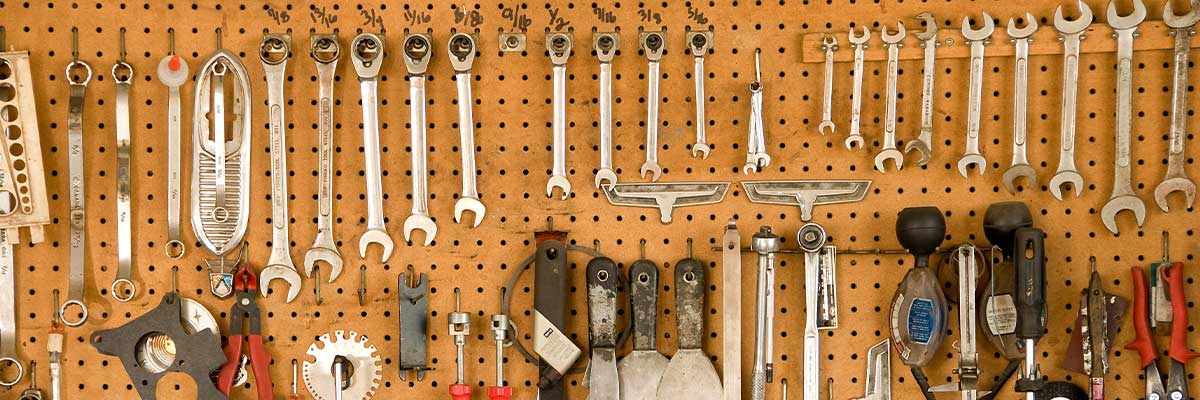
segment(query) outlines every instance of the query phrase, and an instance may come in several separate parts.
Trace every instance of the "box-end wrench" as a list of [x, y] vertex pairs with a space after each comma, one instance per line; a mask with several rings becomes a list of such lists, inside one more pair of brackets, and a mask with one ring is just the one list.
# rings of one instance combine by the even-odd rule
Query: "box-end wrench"
[[310, 39], [310, 57], [315, 61], [318, 77], [319, 88], [318, 107], [318, 198], [317, 233], [313, 244], [307, 252], [304, 259], [305, 275], [311, 277], [319, 262], [326, 262], [331, 268], [327, 280], [331, 283], [341, 274], [343, 262], [334, 237], [333, 222], [333, 153], [335, 149], [333, 143], [333, 108], [334, 104], [333, 91], [337, 64], [340, 57], [340, 47], [336, 33], [333, 34], [313, 34]]
[[111, 71], [115, 85], [116, 135], [117, 160], [116, 183], [117, 198], [116, 215], [118, 235], [118, 268], [116, 276], [110, 287], [111, 295], [120, 302], [127, 302], [134, 298], [137, 292], [137, 286], [132, 280], [132, 244], [131, 173], [131, 137], [130, 94], [134, 72], [132, 66], [125, 62], [125, 28], [121, 28], [120, 44], [121, 56], [119, 62], [114, 65]]
[[170, 43], [168, 55], [159, 62], [157, 69], [158, 80], [168, 88], [168, 142], [169, 146], [168, 163], [168, 185], [167, 189], [168, 205], [168, 241], [164, 246], [164, 250], [169, 258], [177, 259], [182, 257], [185, 252], [185, 246], [181, 240], [180, 221], [181, 187], [181, 112], [180, 87], [190, 81], [189, 69], [185, 60], [174, 52], [174, 28], [168, 29]]
[[885, 163], [888, 159], [893, 161], [898, 172], [903, 168], [904, 154], [896, 146], [896, 103], [898, 95], [897, 82], [898, 76], [898, 50], [903, 47], [903, 40], [906, 35], [906, 31], [902, 22], [897, 22], [897, 33], [891, 35], [884, 26], [881, 30], [881, 37], [888, 51], [886, 107], [884, 130], [883, 149], [876, 155], [874, 163], [876, 170], [882, 173], [886, 172]]
[[824, 53], [824, 68], [823, 97], [822, 120], [818, 127], [818, 132], [823, 135], [827, 133], [834, 133], [836, 128], [832, 118], [833, 74], [834, 76], [834, 53], [839, 47], [838, 42], [835, 36], [830, 34], [824, 34], [822, 40], [821, 49]]
[[692, 148], [692, 156], [707, 159], [711, 150], [707, 142], [706, 133], [707, 120], [705, 112], [705, 104], [707, 100], [704, 82], [706, 78], [704, 61], [707, 54], [712, 47], [713, 33], [709, 31], [688, 31], [687, 36], [687, 42], [694, 59], [693, 79], [695, 88], [695, 96], [694, 100], [696, 112], [695, 129], [695, 142]]
[[546, 46], [552, 64], [553, 78], [553, 90], [552, 151], [553, 155], [552, 174], [548, 181], [546, 189], [547, 197], [553, 197], [554, 188], [559, 188], [562, 194], [561, 201], [570, 197], [571, 185], [567, 178], [566, 157], [567, 148], [566, 137], [566, 107], [567, 97], [566, 92], [567, 76], [566, 71], [567, 63], [573, 47], [573, 38], [571, 32], [552, 32], [547, 35]]
[[759, 171], [769, 165], [771, 158], [766, 152], [765, 135], [765, 129], [763, 123], [763, 91], [764, 87], [761, 81], [761, 65], [760, 61], [761, 49], [755, 49], [755, 79], [749, 86], [751, 94], [751, 109], [749, 122], [746, 163], [743, 168], [743, 173], [748, 174]]
[[1077, 1], [1081, 15], [1071, 22], [1064, 18], [1061, 5], [1055, 9], [1054, 24], [1063, 44], [1064, 63], [1063, 70], [1063, 94], [1060, 115], [1060, 153], [1058, 169], [1049, 184], [1050, 193], [1061, 202], [1062, 198], [1062, 185], [1070, 184], [1078, 199], [1084, 189], [1084, 181], [1082, 176], [1077, 170], [1075, 164], [1075, 138], [1078, 78], [1079, 72], [1079, 54], [1080, 42], [1085, 39], [1084, 33], [1093, 20], [1093, 13], [1083, 1]]
[[1133, 0], [1134, 10], [1132, 14], [1124, 16], [1117, 15], [1116, 3], [1110, 0], [1107, 10], [1107, 23], [1113, 28], [1117, 43], [1117, 66], [1115, 132], [1115, 150], [1113, 180], [1113, 186], [1110, 198], [1101, 211], [1101, 219], [1107, 229], [1114, 234], [1119, 233], [1115, 218], [1118, 213], [1125, 210], [1132, 211], [1140, 228], [1144, 223], [1146, 211], [1145, 204], [1134, 191], [1132, 184], [1132, 156], [1131, 152], [1133, 49], [1137, 28], [1146, 16], [1146, 10], [1142, 0]]
[[1163, 21], [1167, 24], [1174, 39], [1173, 83], [1171, 121], [1169, 137], [1168, 168], [1163, 180], [1154, 191], [1156, 203], [1165, 212], [1171, 211], [1166, 197], [1175, 192], [1182, 192], [1185, 196], [1187, 208], [1191, 210], [1196, 194], [1196, 187], [1186, 172], [1186, 158], [1184, 151], [1186, 138], [1187, 108], [1190, 48], [1195, 25], [1200, 18], [1197, 8], [1197, 2], [1193, 1], [1191, 10], [1186, 15], [1175, 15], [1171, 1], [1167, 1], [1164, 7]]
[[[66, 302], [59, 305], [59, 312], [63, 319], [63, 323], [71, 327], [77, 327], [86, 322], [89, 312], [85, 300], [85, 275], [87, 267], [86, 242], [85, 192], [84, 188], [85, 180], [84, 160], [85, 158], [83, 126], [86, 89], [92, 77], [93, 72], [89, 64], [76, 58], [67, 67], [65, 73], [70, 89], [67, 127], [68, 133], [70, 183], [70, 195], [69, 199], [71, 228], [70, 239], [71, 247], [68, 297]], [[69, 314], [67, 310], [73, 307], [79, 307], [80, 314]], [[70, 320], [67, 315], [78, 315], [78, 319]], [[73, 35], [77, 38], [77, 30], [73, 30]]]
[[593, 34], [593, 46], [600, 64], [599, 80], [600, 84], [600, 117], [598, 122], [600, 137], [600, 165], [595, 176], [595, 188], [603, 188], [605, 184], [612, 185], [617, 184], [617, 177], [613, 169], [612, 108], [612, 62], [620, 46], [620, 37], [618, 32], [598, 32]]
[[867, 44], [871, 37], [870, 29], [866, 27], [862, 27], [862, 34], [857, 36], [855, 30], [851, 29], [848, 35], [848, 39], [851, 47], [854, 51], [854, 62], [851, 115], [849, 136], [845, 139], [845, 145], [848, 150], [853, 150], [855, 146], [863, 147], [864, 141], [860, 130], [861, 118], [863, 75], [864, 52], [868, 46]]
[[639, 37], [640, 46], [648, 62], [647, 78], [648, 88], [646, 102], [647, 107], [645, 161], [640, 169], [641, 178], [645, 179], [648, 172], [652, 174], [651, 180], [656, 181], [660, 178], [662, 170], [658, 162], [658, 152], [660, 147], [658, 143], [659, 107], [661, 100], [659, 89], [659, 83], [661, 75], [660, 64], [661, 57], [665, 51], [665, 42], [664, 31], [651, 31], [649, 32], [640, 32]]
[[410, 118], [412, 174], [412, 199], [413, 203], [410, 216], [406, 219], [403, 227], [404, 239], [411, 244], [412, 231], [421, 230], [426, 232], [424, 246], [431, 246], [437, 232], [437, 226], [430, 216], [428, 206], [428, 180], [426, 132], [427, 128], [426, 115], [425, 76], [433, 49], [431, 35], [414, 33], [405, 35], [402, 47], [402, 55], [408, 74], [410, 93]]
[[268, 296], [270, 283], [278, 278], [284, 280], [288, 285], [286, 302], [291, 303], [299, 292], [302, 283], [291, 256], [287, 204], [288, 199], [286, 158], [285, 103], [284, 83], [286, 79], [286, 69], [291, 50], [291, 41], [290, 34], [266, 34], [260, 45], [259, 53], [267, 83], [267, 100], [270, 134], [270, 150], [272, 217], [272, 236], [271, 253], [267, 264], [259, 273], [260, 282], [259, 287], [263, 297]]
[[[8, 230], [0, 229], [0, 304], [4, 305], [0, 310], [0, 366], [8, 364], [16, 368], [16, 375], [3, 374], [6, 376], [15, 376], [11, 381], [6, 381], [0, 378], [0, 387], [10, 388], [20, 382], [25, 372], [22, 361], [18, 359], [17, 346], [18, 336], [17, 331], [16, 316], [15, 279], [14, 275], [15, 269], [12, 241], [8, 237]], [[0, 206], [0, 210], [7, 212], [13, 211], [16, 206], [9, 201], [7, 196]], [[8, 176], [4, 176], [0, 179], [8, 180]], [[116, 65], [124, 65], [123, 61]]]
[[451, 63], [455, 71], [457, 88], [459, 121], [460, 149], [462, 164], [461, 174], [463, 179], [462, 192], [456, 202], [454, 212], [456, 224], [461, 222], [464, 211], [471, 211], [475, 216], [472, 227], [480, 226], [487, 209], [481, 201], [477, 186], [477, 170], [475, 161], [474, 124], [472, 109], [474, 102], [471, 89], [471, 71], [477, 48], [477, 40], [472, 34], [456, 33], [450, 39], [448, 47]]
[[905, 144], [904, 153], [910, 153], [917, 150], [922, 157], [915, 163], [919, 166], [925, 166], [931, 158], [931, 145], [933, 129], [934, 73], [936, 62], [936, 48], [941, 45], [937, 37], [937, 19], [929, 13], [920, 13], [917, 18], [923, 20], [926, 30], [914, 33], [924, 51], [923, 66], [922, 102], [921, 109], [921, 126], [918, 138], [909, 141]]
[[985, 46], [990, 43], [990, 37], [994, 30], [994, 23], [991, 16], [985, 12], [982, 16], [983, 27], [977, 30], [972, 28], [969, 17], [964, 17], [961, 29], [964, 39], [971, 48], [967, 130], [965, 152], [958, 162], [958, 168], [961, 175], [965, 178], [969, 178], [968, 167], [975, 165], [981, 176], [985, 171], [988, 163], [981, 153], [979, 148], [980, 122]]
[[1036, 32], [1038, 25], [1032, 14], [1026, 12], [1024, 20], [1025, 24], [1024, 28], [1018, 28], [1014, 19], [1010, 18], [1006, 27], [1007, 32], [1015, 48], [1014, 98], [1013, 119], [1013, 152], [1011, 165], [1003, 174], [1002, 181], [1006, 189], [1011, 193], [1016, 193], [1015, 184], [1018, 178], [1026, 177], [1029, 187], [1037, 187], [1037, 176], [1035, 170], [1028, 163], [1026, 151], [1027, 127], [1026, 119], [1027, 109], [1029, 44], [1032, 40], [1032, 35]]
[[388, 233], [383, 212], [383, 194], [382, 190], [379, 135], [378, 100], [378, 76], [385, 53], [383, 37], [372, 33], [361, 33], [351, 41], [351, 59], [359, 79], [363, 119], [364, 174], [366, 183], [368, 210], [367, 229], [359, 239], [359, 256], [365, 259], [368, 246], [372, 244], [379, 244], [383, 251], [381, 262], [386, 262], [392, 253], [394, 245]]

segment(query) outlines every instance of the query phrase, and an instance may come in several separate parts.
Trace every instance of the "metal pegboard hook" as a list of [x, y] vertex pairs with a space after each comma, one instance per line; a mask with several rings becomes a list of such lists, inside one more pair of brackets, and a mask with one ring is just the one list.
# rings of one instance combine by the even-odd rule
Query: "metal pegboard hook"
[[3, 52], [6, 47], [6, 29], [4, 26], [0, 26], [0, 52]]
[[168, 29], [169, 40], [168, 55], [175, 55], [175, 31], [173, 27]]
[[79, 61], [79, 50], [78, 27], [72, 27], [72, 55], [73, 61]]
[[119, 43], [120, 53], [119, 58], [120, 56], [119, 62], [123, 64], [126, 62], [126, 57], [127, 53], [126, 48], [126, 27], [121, 27], [119, 32], [120, 34]]
[[218, 27], [215, 32], [216, 34], [216, 45], [217, 49], [222, 49], [223, 47], [223, 43], [222, 28]]
[[178, 283], [177, 279], [179, 267], [174, 265], [172, 268], [171, 276], [172, 292], [178, 293]]
[[693, 256], [693, 238], [689, 237], [686, 242], [686, 250], [687, 258], [692, 258]]
[[59, 298], [60, 292], [57, 288], [52, 291], [52, 307], [53, 309], [52, 314], [52, 318], [51, 327], [54, 329], [59, 329], [62, 319], [61, 318], [61, 309], [59, 306]]
[[642, 259], [646, 259], [646, 245], [647, 241], [643, 238], [644, 239], [640, 239], [639, 244], [640, 258]]
[[1165, 262], [1170, 259], [1169, 254], [1169, 233], [1166, 229], [1162, 233], [1162, 252], [1163, 256], [1162, 260]]

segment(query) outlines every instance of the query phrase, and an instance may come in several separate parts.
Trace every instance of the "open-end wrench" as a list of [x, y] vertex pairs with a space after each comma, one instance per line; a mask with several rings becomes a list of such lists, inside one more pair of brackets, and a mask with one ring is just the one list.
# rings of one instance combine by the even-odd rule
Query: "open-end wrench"
[[863, 147], [864, 140], [861, 134], [860, 128], [862, 98], [864, 52], [870, 39], [871, 35], [869, 28], [862, 26], [862, 34], [856, 36], [855, 30], [851, 29], [848, 35], [849, 44], [854, 50], [854, 63], [852, 97], [852, 104], [849, 136], [845, 140], [846, 149], [853, 150], [855, 146]]
[[696, 131], [696, 141], [692, 148], [692, 156], [707, 159], [711, 149], [707, 142], [706, 135], [707, 119], [705, 113], [705, 105], [707, 101], [704, 82], [706, 78], [704, 60], [706, 55], [712, 47], [713, 33], [709, 31], [688, 31], [687, 36], [687, 42], [694, 59], [693, 79], [695, 88], [695, 98], [694, 98], [696, 113], [695, 127]]
[[318, 196], [317, 233], [313, 245], [306, 253], [304, 263], [306, 276], [312, 276], [314, 268], [322, 261], [330, 265], [331, 270], [328, 274], [328, 282], [332, 282], [341, 274], [343, 262], [334, 237], [333, 222], [333, 154], [334, 150], [333, 139], [333, 111], [334, 105], [333, 92], [335, 75], [340, 54], [340, 46], [336, 34], [313, 34], [310, 39], [310, 56], [316, 64], [319, 85], [318, 110]]
[[286, 68], [291, 49], [290, 34], [266, 34], [260, 45], [259, 53], [267, 83], [267, 100], [270, 134], [270, 149], [272, 216], [272, 240], [270, 256], [266, 266], [259, 273], [259, 288], [263, 297], [267, 297], [270, 283], [278, 278], [283, 280], [289, 285], [286, 302], [290, 303], [298, 295], [302, 282], [291, 257], [290, 248], [287, 202], [288, 198], [286, 156], [287, 148], [284, 115]]
[[662, 169], [658, 162], [658, 154], [659, 148], [658, 139], [659, 115], [658, 111], [661, 100], [659, 89], [659, 83], [661, 75], [660, 66], [660, 61], [665, 49], [665, 42], [664, 31], [651, 31], [649, 32], [641, 32], [639, 36], [640, 47], [648, 60], [648, 70], [647, 75], [648, 89], [646, 102], [647, 108], [646, 133], [646, 159], [640, 169], [641, 178], [645, 179], [648, 172], [652, 173], [651, 181], [656, 181], [660, 178]]
[[994, 23], [990, 15], [985, 12], [982, 17], [983, 28], [977, 30], [972, 28], [969, 17], [964, 17], [961, 29], [964, 39], [971, 48], [967, 130], [965, 152], [958, 162], [958, 168], [961, 175], [965, 178], [969, 178], [968, 167], [974, 165], [981, 175], [986, 171], [987, 163], [980, 151], [979, 145], [980, 125], [980, 117], [982, 102], [982, 92], [985, 46], [990, 43], [990, 37], [994, 30]]
[[746, 163], [743, 168], [743, 173], [748, 174], [759, 171], [770, 164], [771, 159], [766, 151], [765, 138], [765, 129], [763, 123], [763, 85], [761, 81], [761, 65], [760, 61], [761, 49], [755, 49], [755, 79], [749, 86], [751, 94], [751, 110], [749, 122]]
[[383, 37], [372, 33], [361, 33], [353, 39], [350, 48], [352, 49], [351, 58], [360, 82], [360, 91], [363, 114], [364, 174], [366, 181], [366, 193], [368, 208], [367, 229], [359, 239], [359, 256], [365, 259], [368, 246], [372, 244], [379, 244], [383, 251], [381, 262], [386, 262], [392, 253], [394, 245], [388, 233], [383, 212], [383, 200], [380, 155], [378, 105], [378, 77], [384, 55], [384, 46]]
[[455, 205], [455, 222], [459, 224], [465, 211], [471, 211], [475, 216], [472, 227], [478, 227], [485, 215], [487, 209], [481, 201], [478, 191], [476, 177], [474, 121], [472, 111], [474, 100], [471, 90], [471, 71], [476, 52], [477, 43], [474, 36], [466, 33], [456, 33], [450, 39], [448, 47], [451, 63], [455, 71], [458, 97], [459, 127], [463, 185], [461, 194]]
[[427, 127], [425, 107], [426, 103], [425, 88], [426, 79], [425, 75], [432, 52], [432, 38], [427, 34], [412, 33], [405, 36], [402, 48], [402, 56], [407, 69], [410, 89], [410, 112], [412, 179], [412, 209], [403, 226], [404, 239], [410, 243], [413, 230], [421, 230], [426, 232], [424, 246], [431, 246], [437, 232], [437, 226], [430, 216], [428, 206], [428, 180], [426, 131]]
[[566, 105], [567, 63], [573, 47], [573, 38], [571, 32], [552, 32], [547, 35], [546, 46], [552, 64], [553, 78], [553, 90], [552, 151], [553, 155], [552, 174], [548, 181], [546, 189], [547, 197], [553, 197], [554, 188], [561, 188], [561, 201], [570, 197], [571, 185], [567, 178], [566, 157], [567, 148], [566, 137]]
[[182, 257], [185, 251], [185, 246], [181, 240], [180, 221], [181, 187], [181, 112], [180, 87], [190, 81], [189, 69], [185, 60], [174, 52], [174, 28], [168, 30], [170, 37], [169, 53], [159, 63], [157, 69], [157, 75], [160, 82], [168, 88], [168, 186], [167, 190], [168, 204], [168, 242], [163, 246], [168, 257], [176, 259]]
[[116, 88], [115, 90], [117, 167], [116, 178], [117, 199], [116, 216], [118, 231], [118, 268], [116, 276], [110, 287], [111, 295], [120, 302], [128, 302], [137, 294], [137, 286], [132, 279], [133, 256], [132, 251], [131, 164], [131, 138], [130, 93], [135, 70], [125, 60], [125, 28], [120, 28], [121, 36], [120, 40], [121, 56], [120, 61], [114, 65], [111, 71]]
[[1077, 2], [1081, 15], [1073, 21], [1066, 20], [1063, 16], [1061, 5], [1055, 9], [1054, 24], [1063, 44], [1064, 63], [1063, 70], [1063, 95], [1060, 116], [1060, 150], [1059, 165], [1049, 184], [1050, 193], [1058, 200], [1062, 200], [1062, 185], [1070, 184], [1078, 199], [1084, 189], [1084, 179], [1075, 168], [1075, 138], [1078, 78], [1079, 70], [1079, 54], [1080, 42], [1085, 38], [1084, 33], [1093, 20], [1093, 13], [1087, 5], [1081, 0]]
[[603, 188], [604, 184], [613, 185], [617, 183], [617, 177], [613, 169], [612, 108], [612, 62], [620, 46], [620, 37], [618, 32], [598, 32], [593, 34], [593, 46], [600, 64], [599, 80], [600, 84], [600, 117], [598, 122], [600, 137], [600, 165], [595, 176], [595, 184], [596, 188]]
[[1009, 19], [1006, 29], [1015, 47], [1016, 54], [1014, 80], [1013, 139], [1013, 152], [1011, 165], [1003, 174], [1002, 181], [1006, 189], [1011, 193], [1015, 193], [1015, 183], [1018, 178], [1025, 177], [1031, 187], [1037, 186], [1037, 178], [1035, 170], [1028, 163], [1026, 151], [1027, 126], [1026, 122], [1028, 83], [1028, 67], [1029, 45], [1038, 27], [1037, 22], [1030, 13], [1025, 13], [1025, 28], [1018, 28], [1013, 18]]
[[885, 161], [892, 160], [895, 164], [897, 172], [902, 169], [904, 161], [904, 154], [896, 146], [896, 103], [898, 95], [897, 85], [898, 73], [898, 53], [903, 44], [903, 40], [906, 35], [906, 31], [902, 22], [897, 22], [898, 31], [894, 34], [890, 34], [885, 26], [881, 30], [881, 37], [888, 51], [886, 109], [884, 132], [883, 147], [875, 158], [875, 169], [882, 173], [886, 172], [885, 167]]
[[1110, 0], [1107, 10], [1107, 23], [1113, 28], [1117, 43], [1117, 60], [1115, 150], [1113, 180], [1113, 186], [1110, 198], [1101, 211], [1102, 222], [1109, 231], [1115, 234], [1119, 233], [1115, 218], [1118, 213], [1125, 210], [1133, 211], [1138, 227], [1144, 224], [1146, 210], [1144, 202], [1134, 192], [1131, 180], [1132, 170], [1132, 156], [1131, 152], [1133, 51], [1135, 35], [1137, 28], [1146, 16], [1146, 10], [1142, 0], [1133, 0], [1134, 12], [1125, 16], [1118, 15], [1115, 2]]
[[818, 127], [819, 133], [823, 135], [827, 133], [834, 133], [836, 129], [834, 122], [832, 120], [832, 106], [834, 63], [834, 52], [839, 48], [837, 39], [834, 35], [826, 34], [822, 37], [821, 49], [824, 53], [824, 68], [823, 97], [822, 120]]
[[1154, 191], [1156, 203], [1165, 212], [1171, 211], [1166, 197], [1175, 192], [1182, 192], [1185, 196], [1187, 208], [1191, 210], [1196, 194], [1196, 186], [1187, 175], [1184, 149], [1187, 134], [1186, 130], [1188, 99], [1188, 87], [1190, 48], [1195, 25], [1200, 18], [1197, 8], [1198, 3], [1193, 0], [1191, 9], [1186, 15], [1175, 15], [1171, 1], [1167, 1], [1164, 7], [1163, 21], [1170, 27], [1174, 42], [1174, 54], [1171, 123], [1169, 135], [1168, 168], [1163, 180]]
[[940, 44], [937, 38], [937, 20], [929, 13], [921, 13], [917, 17], [925, 22], [925, 30], [914, 33], [924, 51], [921, 117], [921, 126], [918, 138], [909, 141], [905, 144], [904, 153], [910, 153], [917, 150], [922, 157], [916, 162], [918, 166], [925, 166], [931, 158], [931, 144], [933, 129], [933, 120], [934, 72], [936, 61], [936, 49]]

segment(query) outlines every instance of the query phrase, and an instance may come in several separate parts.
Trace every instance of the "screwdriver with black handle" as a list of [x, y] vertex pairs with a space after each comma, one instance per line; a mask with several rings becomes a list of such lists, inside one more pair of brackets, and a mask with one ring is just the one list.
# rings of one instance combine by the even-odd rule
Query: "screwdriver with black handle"
[[1025, 362], [1024, 369], [1015, 384], [1015, 391], [1026, 392], [1026, 400], [1034, 400], [1036, 392], [1042, 390], [1043, 382], [1035, 356], [1035, 344], [1044, 335], [1046, 310], [1045, 287], [1044, 232], [1036, 228], [1020, 228], [1015, 232], [1014, 261], [1015, 272], [1013, 292], [1017, 315], [1015, 336], [1024, 341]]

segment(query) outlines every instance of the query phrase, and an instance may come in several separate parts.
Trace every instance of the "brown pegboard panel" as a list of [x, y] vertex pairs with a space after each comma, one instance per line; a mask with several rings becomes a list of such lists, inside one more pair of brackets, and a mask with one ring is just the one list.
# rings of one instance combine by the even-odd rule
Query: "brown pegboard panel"
[[[294, 304], [283, 304], [280, 294], [262, 300], [277, 395], [287, 391], [289, 366], [318, 335], [342, 328], [368, 335], [386, 360], [380, 398], [444, 396], [454, 374], [453, 343], [444, 332], [455, 286], [463, 289], [463, 309], [474, 316], [466, 376], [478, 393], [493, 382], [493, 354], [486, 316], [498, 311], [499, 286], [533, 250], [532, 232], [545, 227], [548, 216], [580, 246], [594, 243], [624, 266], [636, 260], [641, 238], [667, 278], [675, 261], [684, 258], [687, 237], [696, 239], [696, 256], [710, 264], [709, 316], [720, 314], [719, 254], [713, 251], [726, 219], [736, 217], [746, 238], [760, 225], [772, 225], [792, 248], [800, 222], [797, 209], [749, 204], [736, 184], [723, 204], [677, 210], [673, 225], [660, 226], [655, 209], [613, 208], [590, 184], [598, 159], [598, 64], [590, 49], [590, 30], [622, 28], [623, 48], [614, 65], [615, 164], [622, 181], [635, 182], [644, 151], [646, 64], [636, 48], [637, 28], [667, 28], [668, 49], [662, 65], [660, 155], [666, 181], [741, 181], [754, 48], [762, 48], [766, 130], [773, 165], [754, 179], [874, 179], [874, 188], [863, 203], [820, 207], [815, 214], [839, 248], [899, 248], [893, 229], [896, 213], [905, 206], [938, 205], [950, 223], [947, 244], [984, 241], [980, 220], [987, 205], [1002, 200], [1025, 200], [1047, 234], [1050, 326], [1039, 348], [1043, 373], [1052, 379], [1087, 380], [1059, 368], [1091, 254], [1097, 257], [1109, 291], [1129, 296], [1128, 269], [1160, 258], [1160, 231], [1171, 231], [1174, 259], [1195, 261], [1194, 211], [1159, 212], [1152, 204], [1152, 189], [1164, 174], [1171, 74], [1169, 39], [1158, 20], [1163, 5], [1152, 2], [1134, 58], [1134, 186], [1151, 211], [1140, 231], [1129, 216], [1121, 215], [1122, 236], [1109, 235], [1098, 219], [1111, 185], [1114, 46], [1103, 23], [1105, 2], [1088, 1], [1098, 19], [1082, 49], [1078, 121], [1079, 167], [1087, 182], [1082, 197], [1055, 202], [1044, 186], [1056, 168], [1062, 61], [1048, 27], [1056, 2], [971, 1], [919, 2], [903, 1], [553, 2], [482, 1], [477, 3], [397, 2], [0, 1], [0, 24], [8, 28], [8, 46], [30, 50], [54, 221], [43, 244], [17, 246], [21, 356], [39, 360], [43, 386], [52, 289], [66, 290], [67, 244], [66, 64], [70, 61], [71, 27], [80, 27], [80, 56], [98, 72], [88, 89], [85, 126], [89, 229], [88, 298], [93, 318], [84, 327], [67, 330], [65, 396], [137, 397], [116, 360], [97, 354], [85, 340], [95, 330], [118, 326], [150, 309], [171, 286], [171, 267], [178, 265], [181, 292], [208, 305], [224, 326], [231, 303], [208, 296], [202, 251], [184, 228], [190, 251], [179, 263], [165, 257], [166, 91], [154, 76], [155, 65], [167, 52], [167, 28], [177, 30], [176, 50], [194, 68], [215, 49], [214, 30], [224, 28], [224, 45], [242, 57], [254, 86], [251, 216], [247, 237], [252, 262], [260, 268], [269, 254], [269, 178], [265, 86], [256, 52], [264, 30], [293, 32], [294, 56], [289, 63], [288, 98], [290, 217], [292, 256], [299, 262], [315, 235], [316, 142], [315, 66], [303, 49], [309, 32], [339, 30], [343, 49], [357, 30], [387, 28], [388, 54], [380, 87], [385, 202], [391, 235], [398, 243], [411, 200], [405, 72], [397, 57], [402, 29], [432, 30], [436, 46], [428, 83], [431, 212], [440, 227], [434, 247], [401, 246], [388, 264], [361, 260], [354, 249], [365, 224], [360, 115], [353, 69], [343, 55], [336, 85], [335, 233], [347, 268], [337, 283], [322, 285], [326, 303], [315, 306], [311, 278]], [[866, 63], [863, 130], [868, 149], [850, 152], [841, 147], [849, 117], [850, 63], [839, 63], [835, 84], [836, 135], [819, 136], [821, 64], [807, 63], [811, 34], [868, 26], [874, 31], [928, 10], [940, 19], [946, 32], [956, 31], [960, 19], [986, 11], [1002, 22], [1030, 11], [1043, 26], [1030, 67], [1029, 154], [1040, 184], [1010, 196], [999, 183], [1010, 153], [1013, 61], [999, 28], [986, 58], [981, 143], [988, 173], [964, 180], [955, 170], [966, 122], [967, 61], [946, 48], [937, 65], [934, 156], [929, 165], [881, 175], [870, 166], [882, 135], [884, 62]], [[841, 327], [823, 335], [822, 374], [834, 379], [834, 398], [862, 395], [865, 350], [887, 334], [887, 310], [894, 288], [911, 262], [901, 256], [842, 256], [840, 265]], [[108, 70], [117, 59], [117, 34], [122, 25], [128, 29], [129, 60], [136, 73], [133, 89], [135, 199], [135, 278], [144, 289], [132, 303], [114, 303], [106, 290], [115, 272], [113, 86]], [[473, 72], [480, 189], [489, 214], [475, 230], [452, 222], [453, 203], [460, 187], [455, 90], [444, 47], [452, 29], [471, 29], [470, 20], [479, 20], [481, 50]], [[575, 29], [575, 51], [568, 68], [568, 166], [575, 193], [566, 202], [543, 196], [550, 167], [551, 73], [542, 34], [552, 24]], [[395, 277], [408, 266], [430, 275], [430, 373], [424, 382], [398, 381]], [[779, 276], [776, 376], [801, 383], [803, 292], [801, 258], [783, 256]], [[709, 137], [715, 150], [707, 161], [691, 158], [693, 112], [691, 61], [682, 44], [686, 27], [711, 27], [716, 33], [706, 76]], [[915, 138], [919, 128], [920, 65], [912, 27], [901, 55], [898, 138]], [[1126, 328], [1115, 340], [1108, 390], [1111, 398], [1137, 398], [1142, 388], [1136, 355], [1120, 349], [1132, 336]], [[572, 256], [570, 336], [587, 345], [582, 256]], [[536, 370], [509, 350], [506, 374], [520, 399], [534, 399]], [[500, 53], [495, 33], [523, 25], [530, 31], [527, 53]], [[893, 395], [901, 400], [921, 397], [900, 361], [893, 361]], [[957, 362], [951, 343], [927, 370], [934, 384], [946, 382]], [[658, 347], [667, 355], [674, 353], [674, 318], [664, 311], [660, 319]], [[980, 345], [985, 387], [1005, 363], [985, 344]], [[187, 398], [194, 390], [186, 379], [172, 378], [158, 388], [163, 397]], [[720, 326], [709, 317], [705, 348], [720, 367]], [[513, 310], [531, 306], [532, 277], [520, 279]], [[358, 266], [368, 266], [368, 307], [357, 306]], [[745, 268], [743, 315], [752, 315], [753, 268]], [[584, 398], [581, 375], [567, 376], [569, 398]], [[529, 312], [514, 312], [513, 320], [527, 331], [532, 324]], [[673, 292], [663, 283], [661, 308], [673, 309]], [[957, 338], [957, 313], [951, 308], [949, 343]], [[190, 109], [193, 86], [184, 87], [184, 110]], [[1187, 272], [1188, 292], [1196, 295], [1195, 272]], [[779, 398], [779, 385], [771, 385], [767, 396]], [[745, 319], [746, 343], [754, 321]], [[743, 351], [746, 372], [753, 353]], [[1000, 398], [1015, 398], [1009, 385]], [[242, 388], [234, 397], [253, 396]]]

